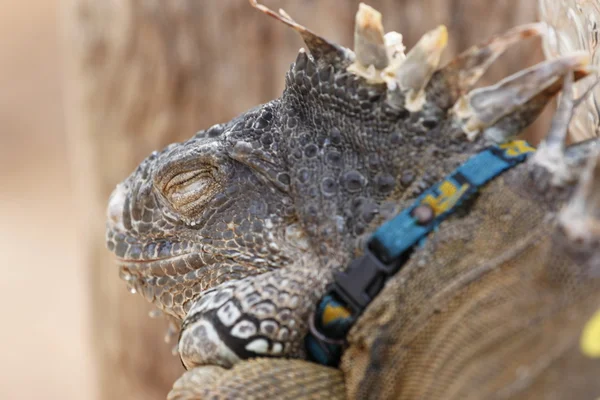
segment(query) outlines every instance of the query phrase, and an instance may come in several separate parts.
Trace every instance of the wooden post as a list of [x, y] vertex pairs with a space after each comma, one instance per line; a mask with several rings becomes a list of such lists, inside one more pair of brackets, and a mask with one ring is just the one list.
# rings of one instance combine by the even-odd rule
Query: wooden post
[[[99, 380], [100, 399], [164, 399], [172, 383], [183, 370], [177, 357], [171, 356], [171, 346], [162, 342], [167, 323], [147, 317], [151, 308], [141, 297], [129, 294], [124, 283], [119, 280], [114, 261], [104, 246], [105, 208], [109, 194], [118, 182], [124, 179], [147, 154], [171, 142], [188, 138], [197, 130], [230, 118], [250, 107], [277, 97], [283, 89], [284, 75], [302, 43], [294, 32], [259, 13], [242, 0], [194, 0], [160, 1], [124, 0], [118, 1], [70, 0], [65, 4], [68, 118], [73, 170], [78, 184], [81, 243], [86, 253], [86, 268], [89, 272], [89, 292], [92, 299], [94, 358]], [[441, 23], [447, 24], [450, 32], [450, 54], [507, 28], [535, 20], [535, 1], [510, 0], [493, 2], [483, 0], [370, 0], [370, 4], [383, 12], [385, 29], [403, 32], [407, 46], [414, 44], [421, 34]], [[282, 7], [300, 22], [326, 37], [346, 46], [352, 46], [353, 20], [359, 1], [327, 0], [308, 2], [270, 0], [264, 2], [272, 8]], [[513, 51], [485, 79], [488, 83], [542, 58], [532, 42]]]

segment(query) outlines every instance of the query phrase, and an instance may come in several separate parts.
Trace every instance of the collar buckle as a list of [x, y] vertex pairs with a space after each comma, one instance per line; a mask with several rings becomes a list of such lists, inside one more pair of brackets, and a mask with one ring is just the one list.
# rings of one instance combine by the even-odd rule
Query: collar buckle
[[406, 261], [409, 252], [404, 253], [399, 257], [391, 261], [383, 261], [378, 254], [385, 254], [377, 251], [378, 246], [376, 239], [372, 239], [367, 245], [362, 256], [353, 260], [345, 271], [341, 271], [335, 274], [335, 279], [329, 288], [328, 293], [334, 296], [346, 304], [352, 313], [352, 318], [356, 319], [364, 310], [380, 291], [388, 278], [394, 275]]

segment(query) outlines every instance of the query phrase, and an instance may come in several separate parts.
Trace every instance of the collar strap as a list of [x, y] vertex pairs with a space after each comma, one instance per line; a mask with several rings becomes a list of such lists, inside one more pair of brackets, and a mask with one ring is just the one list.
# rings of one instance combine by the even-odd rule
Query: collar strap
[[470, 158], [440, 182], [431, 187], [398, 215], [378, 228], [369, 240], [362, 256], [352, 261], [346, 270], [336, 274], [325, 295], [320, 301], [315, 312], [310, 318], [310, 331], [305, 340], [308, 355], [310, 359], [324, 365], [337, 366], [345, 345], [345, 337], [353, 324], [380, 291], [387, 280], [400, 270], [417, 246], [422, 244], [433, 230], [481, 187], [504, 172], [524, 161], [535, 149], [525, 141], [515, 140], [500, 145], [489, 147]]

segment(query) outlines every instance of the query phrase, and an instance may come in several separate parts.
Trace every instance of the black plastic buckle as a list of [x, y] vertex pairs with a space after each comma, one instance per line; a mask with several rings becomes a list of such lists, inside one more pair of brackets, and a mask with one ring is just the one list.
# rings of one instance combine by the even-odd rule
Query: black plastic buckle
[[[335, 274], [333, 282], [329, 285], [326, 294], [345, 304], [351, 313], [351, 321], [350, 326], [355, 322], [369, 304], [382, 289], [387, 279], [396, 274], [408, 258], [412, 250], [406, 252], [396, 259], [387, 262], [385, 248], [375, 239], [371, 239], [367, 245], [362, 256], [352, 261], [346, 270]], [[333, 337], [322, 332], [316, 325], [314, 312], [310, 317], [309, 324], [311, 334], [306, 337], [306, 345], [309, 350], [309, 358], [323, 365], [338, 366], [343, 351], [346, 346], [346, 338], [347, 331], [338, 333]]]
[[352, 261], [346, 270], [336, 273], [334, 280], [329, 289], [327, 294], [332, 294], [345, 303], [351, 309], [353, 318], [356, 319], [381, 290], [384, 285], [386, 280], [397, 272], [406, 259], [405, 257], [388, 262], [384, 262], [375, 253], [377, 246], [374, 240], [368, 243], [362, 256]]

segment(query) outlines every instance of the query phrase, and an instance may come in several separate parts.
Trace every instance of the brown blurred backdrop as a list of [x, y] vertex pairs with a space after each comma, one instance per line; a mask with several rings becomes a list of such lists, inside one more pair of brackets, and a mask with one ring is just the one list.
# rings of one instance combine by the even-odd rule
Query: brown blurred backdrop
[[76, 215], [67, 153], [62, 89], [63, 75], [57, 18], [58, 0], [36, 0], [21, 2], [8, 0], [0, 8], [0, 217], [0, 247], [1, 261], [0, 297], [3, 314], [3, 327], [0, 331], [0, 399], [88, 399], [93, 388], [89, 335], [90, 328], [89, 299], [86, 293], [86, 269], [82, 267], [80, 248], [75, 232]]
[[[175, 140], [180, 140], [213, 123], [226, 120], [252, 106], [278, 96], [283, 87], [284, 74], [302, 43], [293, 31], [249, 8], [246, 0], [114, 1], [82, 0], [36, 0], [21, 2], [4, 3], [0, 16], [0, 207], [3, 222], [0, 226], [1, 271], [0, 296], [6, 317], [1, 335], [0, 399], [80, 399], [133, 397], [163, 399], [174, 376], [181, 373], [181, 366], [162, 342], [165, 322], [147, 319], [149, 308], [139, 296], [129, 296], [103, 246], [103, 208], [109, 192], [148, 152]], [[449, 55], [506, 28], [535, 19], [535, 0], [375, 0], [367, 2], [383, 12], [385, 29], [402, 32], [409, 47], [427, 30], [443, 22], [450, 28]], [[330, 39], [351, 47], [356, 0], [271, 0], [264, 3], [276, 9], [282, 7], [297, 20]], [[484, 85], [542, 58], [538, 43], [531, 42], [509, 53], [485, 78]], [[547, 122], [531, 131], [539, 134]]]

